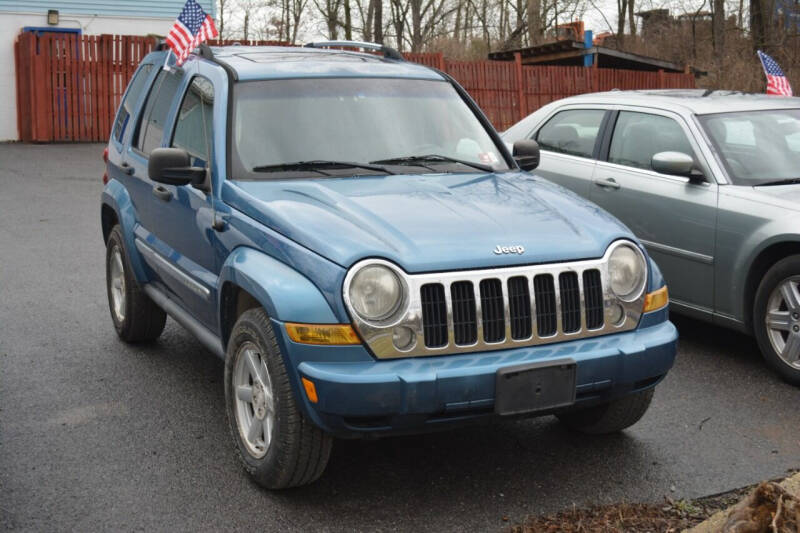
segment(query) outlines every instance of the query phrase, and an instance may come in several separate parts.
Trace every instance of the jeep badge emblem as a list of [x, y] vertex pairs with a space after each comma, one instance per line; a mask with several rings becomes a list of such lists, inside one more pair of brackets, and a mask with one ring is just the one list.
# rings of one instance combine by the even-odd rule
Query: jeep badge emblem
[[502, 246], [498, 245], [493, 251], [495, 255], [510, 254], [514, 253], [519, 255], [523, 254], [525, 250], [523, 246], [519, 245], [507, 247], [508, 246]]

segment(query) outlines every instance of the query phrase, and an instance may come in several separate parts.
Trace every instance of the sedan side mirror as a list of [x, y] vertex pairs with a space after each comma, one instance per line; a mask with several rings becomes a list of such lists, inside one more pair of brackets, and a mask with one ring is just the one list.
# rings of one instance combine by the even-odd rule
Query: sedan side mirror
[[651, 166], [654, 171], [664, 174], [689, 177], [694, 169], [694, 161], [692, 157], [682, 152], [666, 151], [653, 155], [651, 162]]
[[537, 142], [533, 140], [518, 140], [513, 145], [512, 155], [519, 166], [522, 170], [529, 171], [536, 169], [539, 165], [540, 159], [540, 149]]
[[156, 182], [178, 186], [191, 184], [200, 187], [205, 183], [207, 172], [205, 168], [191, 166], [191, 158], [186, 150], [178, 148], [155, 148], [150, 155], [148, 165], [148, 174], [150, 179]]

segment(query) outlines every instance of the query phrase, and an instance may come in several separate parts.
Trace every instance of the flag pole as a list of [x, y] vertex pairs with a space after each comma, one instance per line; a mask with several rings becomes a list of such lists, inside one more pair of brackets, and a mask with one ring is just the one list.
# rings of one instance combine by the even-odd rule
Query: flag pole
[[165, 57], [164, 65], [163, 65], [162, 69], [166, 71], [171, 72], [171, 69], [168, 63], [169, 61], [170, 56], [173, 53], [171, 48], [168, 44], [167, 49], [167, 53]]

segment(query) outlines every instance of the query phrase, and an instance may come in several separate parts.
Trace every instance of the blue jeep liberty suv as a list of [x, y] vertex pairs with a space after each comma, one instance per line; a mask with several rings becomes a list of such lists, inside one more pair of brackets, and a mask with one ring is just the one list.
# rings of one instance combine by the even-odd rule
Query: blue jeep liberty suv
[[[118, 335], [125, 342], [154, 341], [169, 315], [225, 361], [225, 396], [230, 429], [242, 464], [261, 486], [277, 489], [313, 482], [324, 472], [334, 439], [429, 431], [488, 418], [554, 414], [571, 428], [588, 433], [617, 432], [637, 422], [647, 410], [655, 387], [673, 365], [678, 334], [668, 319], [666, 287], [658, 269], [629, 230], [605, 211], [556, 185], [527, 173], [538, 165], [538, 145], [520, 140], [510, 153], [479, 108], [452, 78], [436, 70], [404, 61], [395, 50], [367, 43], [328, 42], [302, 47], [202, 47], [179, 68], [162, 49], [147, 55], [132, 78], [118, 110], [105, 156], [107, 164], [101, 211], [110, 313]], [[343, 51], [342, 46], [363, 48], [370, 52]]]

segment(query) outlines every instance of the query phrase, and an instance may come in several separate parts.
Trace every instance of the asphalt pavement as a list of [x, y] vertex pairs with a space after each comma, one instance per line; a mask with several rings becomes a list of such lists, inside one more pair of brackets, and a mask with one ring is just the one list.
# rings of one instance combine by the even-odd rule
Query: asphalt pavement
[[32, 145], [0, 144], [0, 530], [212, 530], [229, 529], [349, 531], [499, 530], [532, 514], [612, 501], [653, 502], [713, 494], [777, 476], [800, 466], [800, 389], [785, 384], [764, 365], [752, 338], [691, 320], [673, 317], [681, 335], [677, 364], [657, 390], [651, 409], [640, 423], [620, 435], [590, 438], [566, 431], [553, 417], [476, 426], [435, 434], [378, 440], [336, 441], [327, 471], [315, 485], [276, 493], [259, 489], [238, 465], [225, 418], [223, 394], [223, 363], [172, 320], [156, 344], [129, 347], [118, 340], [109, 317], [104, 282], [104, 250], [100, 228], [101, 145]]

